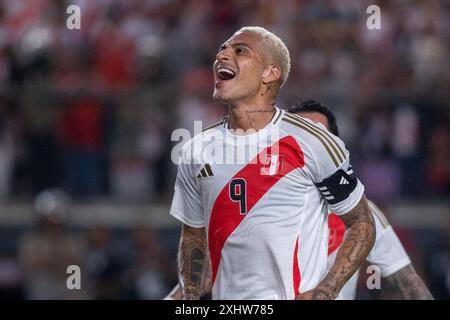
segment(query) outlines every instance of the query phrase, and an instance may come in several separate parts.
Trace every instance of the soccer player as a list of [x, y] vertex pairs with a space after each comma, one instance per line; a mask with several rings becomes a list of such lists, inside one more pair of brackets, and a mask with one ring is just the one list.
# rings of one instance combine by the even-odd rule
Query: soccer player
[[[407, 300], [408, 299], [421, 300], [434, 299], [423, 281], [413, 268], [409, 257], [389, 222], [379, 208], [373, 202], [368, 201], [375, 222], [376, 232], [375, 244], [371, 251], [367, 257], [367, 262], [380, 268], [381, 274], [398, 294], [400, 298]], [[292, 113], [294, 113], [321, 124], [336, 136], [339, 136], [339, 132], [335, 117], [331, 111], [317, 101], [313, 100], [309, 100], [302, 103], [296, 104], [287, 110]], [[338, 215], [331, 213], [328, 218], [329, 235], [328, 248], [328, 266], [332, 266], [335, 260], [337, 251], [340, 247], [344, 238], [345, 226], [343, 222]], [[355, 300], [359, 269], [344, 286], [336, 299], [351, 300]], [[181, 299], [181, 291], [178, 284], [166, 299]], [[211, 289], [211, 278], [210, 274], [206, 281], [203, 289], [203, 293], [208, 293]]]
[[[402, 299], [409, 299], [420, 300], [433, 299], [433, 297], [424, 283], [413, 267], [409, 257], [400, 242], [392, 227], [380, 209], [373, 202], [368, 201], [375, 222], [376, 230], [376, 238], [374, 246], [366, 259], [368, 263], [379, 267], [382, 275], [389, 283]], [[333, 113], [326, 107], [314, 100], [309, 100], [302, 103], [296, 104], [288, 109], [289, 112], [294, 113], [311, 120], [317, 123], [321, 123], [324, 127], [336, 136], [339, 136], [338, 127]], [[343, 241], [345, 230], [345, 225], [338, 215], [331, 213], [328, 218], [329, 232], [328, 255], [328, 266], [332, 266], [335, 260], [337, 251], [341, 245]], [[359, 269], [344, 286], [336, 299], [351, 300], [355, 300]], [[166, 299], [181, 299], [181, 291], [179, 286], [177, 285], [172, 292], [168, 295]], [[209, 272], [209, 276], [205, 282], [202, 293], [207, 294], [211, 289], [211, 278]]]
[[[170, 214], [183, 222], [178, 257], [182, 299], [199, 299], [211, 257], [212, 299], [335, 299], [343, 286], [366, 258], [375, 241], [375, 226], [364, 192], [364, 188], [351, 169], [348, 152], [342, 141], [323, 128], [299, 116], [285, 112], [274, 105], [275, 98], [288, 76], [290, 68], [289, 50], [276, 35], [260, 27], [245, 27], [238, 31], [219, 48], [213, 67], [215, 83], [213, 98], [229, 107], [229, 116], [187, 142], [182, 148]], [[348, 233], [337, 253], [334, 265], [327, 271], [328, 226], [327, 219], [329, 209], [342, 217]]]
[[[416, 272], [411, 263], [410, 259], [390, 224], [380, 209], [372, 202], [368, 200], [369, 205], [375, 222], [376, 230], [376, 238], [374, 246], [367, 257], [367, 262], [380, 268], [381, 274], [391, 285], [396, 291], [402, 299], [424, 300], [433, 299], [433, 297], [421, 278]], [[333, 113], [326, 107], [314, 100], [309, 100], [302, 103], [296, 104], [287, 110], [288, 111], [321, 124], [336, 136], [339, 136], [338, 127]], [[328, 264], [331, 268], [336, 257], [337, 251], [340, 247], [343, 241], [345, 230], [345, 226], [341, 218], [337, 215], [332, 213], [329, 217], [329, 231]], [[351, 300], [355, 299], [358, 276], [358, 270], [344, 286], [340, 292], [337, 299]]]

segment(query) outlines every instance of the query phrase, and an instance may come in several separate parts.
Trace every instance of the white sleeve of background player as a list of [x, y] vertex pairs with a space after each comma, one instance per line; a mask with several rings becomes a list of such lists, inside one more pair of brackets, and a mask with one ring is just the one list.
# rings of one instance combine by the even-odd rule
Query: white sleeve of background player
[[364, 186], [356, 177], [350, 164], [349, 153], [343, 141], [330, 133], [320, 124], [315, 124], [318, 128], [314, 130], [316, 137], [310, 139], [307, 148], [310, 151], [304, 153], [305, 157], [306, 170], [324, 198], [328, 203], [331, 211], [339, 215], [345, 214], [352, 210], [359, 202], [364, 193]]
[[194, 174], [194, 162], [191, 161], [192, 157], [187, 145], [182, 148], [182, 152], [174, 189], [174, 194], [170, 211], [170, 214], [185, 224], [195, 228], [200, 228], [206, 225], [201, 194], [200, 189]]
[[378, 207], [373, 202], [369, 201], [368, 202], [374, 218], [376, 231], [376, 239], [373, 247], [366, 260], [371, 264], [379, 267], [383, 277], [387, 277], [411, 263], [410, 259], [404, 248], [392, 227], [389, 223], [384, 215]]

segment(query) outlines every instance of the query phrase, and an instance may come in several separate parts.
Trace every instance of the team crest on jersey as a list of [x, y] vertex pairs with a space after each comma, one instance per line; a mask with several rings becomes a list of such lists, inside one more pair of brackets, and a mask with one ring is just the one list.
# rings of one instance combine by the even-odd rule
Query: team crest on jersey
[[266, 154], [260, 162], [264, 165], [261, 169], [261, 175], [267, 175], [272, 176], [278, 174], [282, 169], [283, 160], [283, 156], [278, 154]]

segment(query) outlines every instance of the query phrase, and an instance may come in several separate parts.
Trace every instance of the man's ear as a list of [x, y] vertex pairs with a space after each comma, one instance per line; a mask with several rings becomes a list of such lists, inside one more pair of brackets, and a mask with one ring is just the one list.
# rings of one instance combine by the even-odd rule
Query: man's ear
[[267, 84], [270, 83], [277, 81], [281, 78], [281, 71], [279, 67], [275, 65], [268, 65], [263, 72], [263, 76], [262, 81]]

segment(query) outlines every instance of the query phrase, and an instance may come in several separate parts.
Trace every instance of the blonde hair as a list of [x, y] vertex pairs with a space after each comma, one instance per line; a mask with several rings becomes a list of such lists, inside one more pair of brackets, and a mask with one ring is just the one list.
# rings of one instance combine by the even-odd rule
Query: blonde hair
[[284, 84], [288, 77], [290, 71], [291, 65], [289, 50], [281, 39], [273, 33], [269, 31], [262, 27], [256, 26], [245, 26], [236, 32], [249, 32], [257, 34], [261, 36], [265, 44], [270, 50], [270, 54], [275, 61], [274, 61], [280, 68], [281, 72], [280, 87]]

